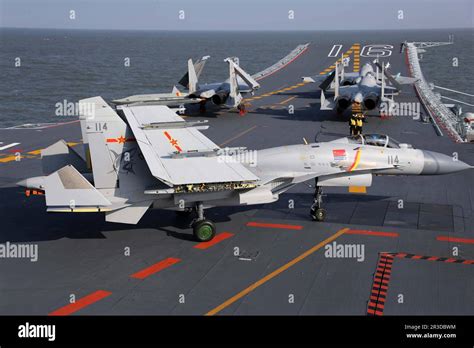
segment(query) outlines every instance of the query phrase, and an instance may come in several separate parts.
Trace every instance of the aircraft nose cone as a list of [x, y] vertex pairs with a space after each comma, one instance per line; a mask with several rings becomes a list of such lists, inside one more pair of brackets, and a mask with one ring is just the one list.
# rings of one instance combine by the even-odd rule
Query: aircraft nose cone
[[18, 186], [19, 186], [27, 188], [28, 187], [27, 183], [28, 185], [27, 179], [25, 179], [23, 180], [19, 181], [15, 184]]
[[354, 102], [358, 103], [362, 103], [363, 99], [363, 97], [361, 93], [357, 93], [354, 98]]
[[440, 153], [429, 151], [422, 151], [424, 156], [424, 165], [421, 174], [424, 175], [436, 175], [453, 173], [469, 169], [473, 167], [459, 160], [455, 160], [454, 158]]
[[42, 190], [44, 187], [44, 177], [31, 177], [33, 178], [28, 178], [20, 181], [16, 183], [16, 185], [27, 188], [32, 189], [38, 189]]

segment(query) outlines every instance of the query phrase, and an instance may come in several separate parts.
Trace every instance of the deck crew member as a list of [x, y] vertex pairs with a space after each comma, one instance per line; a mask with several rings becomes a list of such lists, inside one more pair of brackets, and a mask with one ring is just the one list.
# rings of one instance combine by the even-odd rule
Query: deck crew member
[[355, 132], [356, 135], [362, 134], [363, 122], [364, 117], [362, 113], [358, 113], [356, 117], [356, 121]]
[[356, 135], [357, 118], [357, 114], [355, 113], [353, 113], [349, 121], [350, 129], [350, 135]]

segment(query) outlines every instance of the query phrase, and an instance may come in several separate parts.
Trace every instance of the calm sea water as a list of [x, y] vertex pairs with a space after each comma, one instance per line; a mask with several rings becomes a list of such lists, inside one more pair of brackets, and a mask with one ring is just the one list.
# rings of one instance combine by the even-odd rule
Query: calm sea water
[[[39, 30], [27, 29], [0, 29], [0, 128], [34, 122], [58, 122], [58, 117], [54, 115], [56, 102], [65, 100], [74, 102], [83, 98], [100, 95], [107, 99], [123, 97], [133, 94], [167, 92], [175, 85], [185, 71], [187, 58], [208, 55], [212, 56], [204, 72], [205, 82], [219, 81], [226, 77], [227, 69], [222, 60], [229, 56], [238, 56], [246, 71], [255, 73], [271, 65], [301, 43], [310, 42], [322, 44], [340, 42], [401, 42], [405, 40], [447, 40], [448, 34], [455, 34], [455, 44], [430, 50], [424, 56], [422, 67], [427, 77], [440, 85], [474, 94], [472, 83], [473, 73], [472, 65], [474, 34], [473, 30], [461, 30], [354, 32], [196, 32], [122, 31]], [[15, 68], [15, 57], [21, 58], [21, 68]], [[452, 67], [453, 56], [459, 59], [459, 67]], [[130, 57], [130, 67], [124, 67], [124, 57]], [[473, 98], [463, 97], [463, 100], [474, 103]]]

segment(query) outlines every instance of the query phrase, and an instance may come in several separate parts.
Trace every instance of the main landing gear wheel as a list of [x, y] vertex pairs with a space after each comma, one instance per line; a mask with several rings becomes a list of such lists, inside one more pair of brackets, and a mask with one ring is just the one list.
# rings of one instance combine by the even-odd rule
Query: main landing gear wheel
[[322, 198], [323, 192], [321, 187], [317, 185], [317, 179], [315, 179], [315, 187], [314, 200], [310, 210], [310, 214], [313, 221], [324, 221], [326, 217], [326, 210], [322, 208]]
[[216, 233], [216, 229], [215, 226], [212, 221], [208, 220], [199, 220], [201, 221], [196, 221], [193, 225], [193, 234], [197, 241], [201, 242], [205, 242], [209, 241], [213, 239]]
[[204, 207], [202, 202], [197, 202], [196, 207], [197, 217], [192, 224], [193, 232], [195, 239], [200, 242], [205, 242], [209, 241], [213, 239], [216, 233], [216, 228], [213, 222], [204, 218]]

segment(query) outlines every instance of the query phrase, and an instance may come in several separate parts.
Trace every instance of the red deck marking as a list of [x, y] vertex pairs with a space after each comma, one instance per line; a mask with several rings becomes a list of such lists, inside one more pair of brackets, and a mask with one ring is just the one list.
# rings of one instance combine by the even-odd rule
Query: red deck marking
[[394, 255], [385, 253], [380, 254], [380, 255], [376, 269], [376, 274], [374, 275], [371, 292], [367, 308], [367, 315], [374, 315], [379, 316], [383, 315], [384, 306], [389, 283], [390, 280], [391, 270], [390, 270], [394, 259]]
[[346, 234], [363, 235], [377, 236], [390, 237], [394, 238], [399, 237], [399, 234], [398, 233], [388, 232], [381, 232], [365, 230], [352, 230], [347, 231]]
[[50, 316], [64, 316], [69, 315], [78, 311], [81, 309], [90, 305], [112, 294], [111, 292], [106, 291], [102, 290], [98, 290], [98, 291], [81, 298], [75, 302], [60, 308], [48, 314]]
[[207, 242], [203, 242], [198, 244], [194, 246], [194, 248], [199, 249], [207, 249], [212, 246], [220, 242], [233, 236], [234, 234], [227, 232], [222, 232], [214, 237], [213, 239]]
[[441, 257], [437, 256], [428, 256], [418, 255], [403, 253], [392, 253], [394, 254], [389, 254], [394, 257], [407, 259], [418, 260], [433, 261], [449, 263], [464, 264], [474, 264], [474, 260], [470, 260], [454, 258]]
[[445, 241], [459, 243], [463, 243], [474, 244], [474, 239], [470, 239], [458, 238], [446, 236], [438, 236], [436, 239], [439, 241]]
[[143, 279], [151, 275], [171, 266], [181, 261], [181, 259], [175, 258], [170, 257], [155, 264], [138, 272], [131, 275], [132, 278], [141, 279]]
[[301, 230], [303, 229], [303, 226], [298, 225], [278, 224], [268, 223], [252, 222], [248, 222], [245, 226], [254, 227], [272, 228], [281, 229]]

